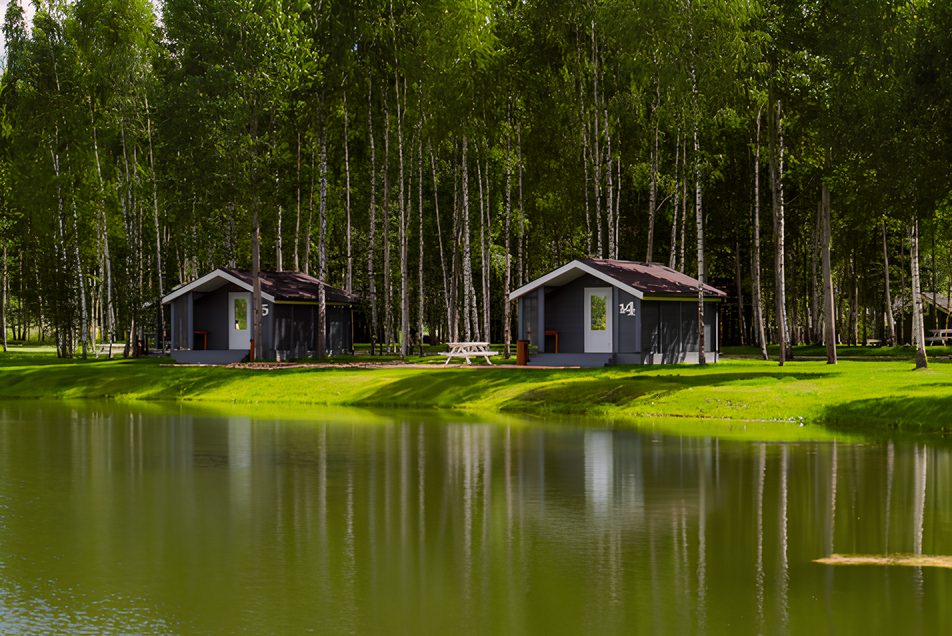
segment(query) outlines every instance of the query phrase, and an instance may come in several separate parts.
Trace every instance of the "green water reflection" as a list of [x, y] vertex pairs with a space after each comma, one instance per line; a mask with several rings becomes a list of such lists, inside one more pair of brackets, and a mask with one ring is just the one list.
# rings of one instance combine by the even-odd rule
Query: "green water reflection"
[[952, 554], [952, 466], [948, 450], [891, 442], [763, 444], [564, 423], [550, 424], [337, 412], [302, 420], [139, 410], [118, 405], [0, 404], [0, 633], [381, 633], [430, 634], [939, 633], [951, 620], [952, 571], [936, 569], [824, 566], [810, 561], [834, 552]]

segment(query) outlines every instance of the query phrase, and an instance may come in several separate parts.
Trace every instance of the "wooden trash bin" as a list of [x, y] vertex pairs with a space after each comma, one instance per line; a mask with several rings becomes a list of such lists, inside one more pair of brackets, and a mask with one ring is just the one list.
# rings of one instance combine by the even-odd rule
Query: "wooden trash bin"
[[526, 366], [529, 360], [529, 340], [517, 340], [517, 365]]

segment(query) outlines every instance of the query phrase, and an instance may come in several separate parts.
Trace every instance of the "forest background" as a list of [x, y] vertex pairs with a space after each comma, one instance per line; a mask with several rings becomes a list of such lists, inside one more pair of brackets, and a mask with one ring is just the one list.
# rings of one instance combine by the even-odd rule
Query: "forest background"
[[90, 0], [23, 3], [10, 0], [4, 19], [0, 127], [0, 334], [53, 340], [63, 357], [86, 352], [96, 340], [126, 339], [153, 320], [158, 298], [217, 267], [301, 270], [366, 298], [367, 332], [374, 342], [405, 355], [415, 333], [445, 340], [511, 341], [513, 318], [507, 292], [573, 258], [593, 257], [662, 262], [731, 292], [723, 313], [725, 342], [790, 345], [802, 342], [843, 342], [923, 340], [920, 292], [952, 296], [952, 4], [936, 1], [544, 0], [403, 1], [271, 0]]

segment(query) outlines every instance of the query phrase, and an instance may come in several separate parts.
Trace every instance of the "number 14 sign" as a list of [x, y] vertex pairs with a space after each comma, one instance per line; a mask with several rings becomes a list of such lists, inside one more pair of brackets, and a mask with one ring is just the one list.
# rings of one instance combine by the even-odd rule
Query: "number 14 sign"
[[631, 316], [635, 316], [635, 306], [633, 301], [626, 304], [623, 303], [619, 305], [619, 314], [624, 315]]

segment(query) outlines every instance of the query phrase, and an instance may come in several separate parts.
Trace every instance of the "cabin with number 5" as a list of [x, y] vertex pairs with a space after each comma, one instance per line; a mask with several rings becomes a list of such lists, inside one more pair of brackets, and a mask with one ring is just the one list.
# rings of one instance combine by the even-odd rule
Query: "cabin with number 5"
[[[262, 347], [264, 360], [284, 360], [315, 357], [317, 349], [317, 338], [324, 337], [327, 356], [353, 352], [353, 311], [360, 298], [356, 295], [331, 286], [301, 272], [260, 271], [259, 275], [262, 301]], [[252, 303], [253, 281], [251, 271], [219, 268], [193, 282], [180, 286], [162, 299], [162, 304], [171, 306], [171, 354], [178, 363], [208, 364], [227, 364], [240, 361], [250, 354], [252, 333]], [[326, 315], [324, 333], [319, 332], [319, 292], [322, 286], [325, 294]]]
[[[518, 302], [518, 338], [520, 346], [530, 345], [538, 348], [525, 362], [531, 366], [605, 366], [619, 364], [651, 364], [698, 363], [700, 347], [699, 310], [699, 280], [661, 264], [599, 259], [577, 259], [511, 292], [508, 299]], [[727, 294], [705, 284], [702, 289], [705, 361], [717, 362], [719, 358], [719, 308]]]

